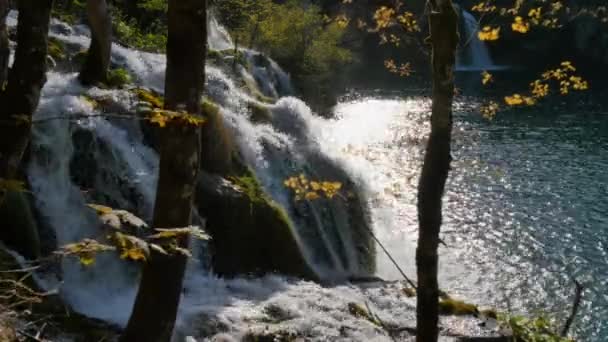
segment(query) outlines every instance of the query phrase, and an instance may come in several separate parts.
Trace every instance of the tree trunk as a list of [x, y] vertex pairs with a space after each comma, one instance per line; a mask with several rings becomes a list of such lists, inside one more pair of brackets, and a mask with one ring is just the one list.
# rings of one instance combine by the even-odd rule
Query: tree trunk
[[[206, 42], [206, 0], [169, 0], [168, 25], [167, 64], [165, 94], [166, 108], [170, 110], [185, 110], [194, 114], [200, 113], [201, 100], [204, 84], [204, 69]], [[162, 132], [160, 148], [161, 159], [153, 226], [159, 228], [178, 228], [188, 226], [191, 222], [191, 210], [199, 166], [200, 140], [200, 130], [192, 126], [180, 126], [169, 124]], [[130, 320], [121, 341], [126, 342], [169, 342], [173, 330], [181, 292], [186, 260], [184, 256], [167, 256], [154, 252], [144, 268], [139, 290]], [[187, 247], [187, 241], [181, 241], [182, 247]]]
[[53, 0], [20, 0], [18, 4], [19, 14], [18, 21], [17, 44], [14, 64], [8, 74], [8, 82], [5, 90], [0, 96], [0, 178], [8, 179], [14, 177], [30, 138], [32, 116], [38, 106], [41, 90], [46, 81], [48, 31]]
[[432, 77], [433, 81], [431, 130], [425, 154], [423, 167], [418, 189], [419, 238], [416, 256], [418, 283], [417, 306], [417, 342], [433, 342], [438, 340], [438, 304], [439, 290], [437, 277], [438, 269], [438, 255], [439, 235], [442, 222], [442, 199], [450, 167], [451, 157], [452, 106], [454, 90], [454, 77], [453, 73], [458, 36], [458, 19], [451, 0], [430, 0], [429, 5], [431, 10], [429, 15], [430, 41], [432, 48]]
[[112, 37], [112, 23], [106, 0], [87, 0], [87, 11], [89, 23], [91, 31], [91, 41], [86, 60], [79, 76], [80, 81], [85, 85], [93, 85], [106, 80], [108, 69], [110, 65]]

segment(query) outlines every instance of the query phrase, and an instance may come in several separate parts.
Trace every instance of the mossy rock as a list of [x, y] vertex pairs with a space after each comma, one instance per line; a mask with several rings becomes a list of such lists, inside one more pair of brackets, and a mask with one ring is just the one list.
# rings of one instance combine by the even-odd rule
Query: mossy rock
[[476, 305], [475, 305], [458, 300], [447, 297], [439, 301], [439, 313], [443, 315], [454, 315], [458, 316], [469, 315], [475, 315], [479, 314], [479, 311]]
[[223, 62], [224, 56], [220, 51], [211, 49], [208, 49], [207, 52], [207, 61], [216, 64], [222, 64]]
[[133, 82], [133, 79], [129, 71], [123, 68], [116, 68], [118, 69], [113, 69], [108, 72], [105, 82], [104, 81], [105, 85], [111, 88], [118, 88], [120, 89]]
[[228, 174], [231, 170], [233, 165], [232, 160], [235, 149], [235, 143], [232, 134], [224, 124], [219, 107], [208, 99], [204, 99], [202, 106], [202, 114], [207, 120], [201, 129], [201, 168], [209, 173], [220, 174]]
[[59, 40], [53, 37], [49, 37], [48, 42], [48, 55], [54, 59], [56, 61], [62, 60], [66, 58], [65, 49], [63, 43]]
[[313, 280], [319, 279], [304, 257], [293, 232], [293, 227], [284, 209], [268, 197], [252, 172], [225, 178], [203, 172], [200, 178], [197, 194], [197, 209], [207, 220], [206, 229], [212, 237], [211, 244], [212, 268], [218, 275], [230, 277], [240, 275], [258, 276], [270, 273], [278, 273]]
[[235, 50], [233, 49], [225, 49], [217, 52], [221, 54], [223, 59], [226, 64], [235, 65], [240, 65], [246, 68], [248, 67], [248, 64], [247, 59], [243, 51], [239, 50], [235, 52]]
[[248, 108], [251, 113], [251, 120], [255, 123], [270, 123], [272, 120], [272, 113], [269, 107], [256, 102], [248, 102]]
[[81, 50], [79, 51], [70, 57], [70, 60], [72, 64], [79, 67], [84, 64], [86, 60], [88, 55], [88, 51], [86, 50]]
[[5, 195], [3, 200], [0, 204], [0, 239], [9, 247], [29, 259], [38, 259], [41, 255], [41, 245], [38, 227], [30, 202], [25, 192], [8, 191]]

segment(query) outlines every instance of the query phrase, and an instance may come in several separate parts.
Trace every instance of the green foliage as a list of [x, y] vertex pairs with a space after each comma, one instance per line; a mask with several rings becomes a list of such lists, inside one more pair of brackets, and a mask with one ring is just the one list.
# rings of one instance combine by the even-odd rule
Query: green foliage
[[322, 73], [327, 73], [336, 67], [351, 61], [351, 52], [339, 45], [346, 30], [336, 23], [327, 23], [319, 8], [315, 6], [309, 6], [305, 7], [295, 0], [291, 0], [283, 5], [275, 5], [267, 18], [259, 23], [258, 45], [269, 53], [272, 57], [298, 74], [306, 75]]
[[116, 68], [118, 69], [113, 69], [108, 72], [107, 77], [105, 84], [111, 88], [123, 88], [129, 84], [133, 81], [132, 77], [128, 70], [121, 68]]
[[142, 9], [148, 11], [166, 12], [168, 8], [168, 4], [167, 0], [142, 0], [137, 6]]
[[146, 51], [155, 52], [164, 52], [166, 47], [167, 40], [167, 36], [165, 32], [155, 30], [151, 32], [147, 32], [138, 27], [134, 19], [130, 20], [123, 16], [118, 15], [114, 18], [113, 23], [115, 38], [122, 44], [134, 48]]
[[214, 5], [220, 20], [230, 31], [235, 41], [245, 46], [256, 47], [268, 54], [291, 72], [298, 81], [313, 75], [316, 82], [322, 80], [336, 72], [336, 68], [350, 62], [352, 58], [351, 51], [341, 46], [341, 42], [345, 33], [345, 28], [337, 22], [328, 21], [319, 7], [294, 0], [290, 0], [283, 4], [276, 4], [269, 0], [258, 1], [230, 0], [221, 1], [217, 0]]
[[541, 316], [534, 318], [529, 318], [521, 316], [511, 316], [499, 315], [499, 320], [501, 324], [511, 330], [515, 341], [532, 342], [569, 342], [573, 340], [559, 336], [556, 332], [558, 330], [550, 320], [545, 317]]

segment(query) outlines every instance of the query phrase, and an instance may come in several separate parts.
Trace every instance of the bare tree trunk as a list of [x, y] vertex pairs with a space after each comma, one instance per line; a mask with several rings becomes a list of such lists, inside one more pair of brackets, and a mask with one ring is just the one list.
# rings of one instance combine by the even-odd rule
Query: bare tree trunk
[[454, 77], [453, 73], [458, 36], [458, 19], [451, 0], [429, 0], [429, 8], [430, 42], [432, 46], [432, 75], [433, 81], [431, 131], [426, 150], [418, 191], [419, 238], [416, 256], [418, 282], [417, 303], [417, 342], [433, 342], [438, 340], [438, 306], [439, 290], [437, 277], [438, 269], [438, 255], [439, 235], [442, 222], [442, 199], [450, 167], [451, 159], [452, 106], [454, 90]]
[[112, 37], [112, 26], [111, 19], [106, 0], [87, 0], [87, 11], [89, 23], [91, 31], [91, 41], [86, 60], [79, 76], [80, 81], [86, 85], [90, 85], [105, 81], [107, 76], [108, 69], [110, 65]]
[[53, 0], [20, 0], [18, 4], [19, 14], [18, 22], [17, 45], [14, 64], [8, 74], [8, 82], [5, 89], [0, 96], [0, 178], [8, 179], [14, 177], [30, 138], [31, 124], [31, 118], [39, 103], [41, 89], [46, 82], [48, 31]]
[[[200, 113], [201, 100], [204, 84], [204, 71], [206, 40], [206, 0], [170, 0], [168, 12], [169, 33], [168, 37], [166, 83], [165, 88], [166, 108], [170, 110], [185, 110], [194, 114]], [[162, 130], [160, 170], [154, 216], [154, 227], [160, 228], [187, 227], [191, 222], [191, 210], [199, 166], [200, 150], [200, 129], [189, 126], [176, 126], [170, 125]], [[184, 256], [167, 256], [157, 253], [153, 253], [150, 260], [144, 267], [139, 290], [130, 320], [121, 341], [126, 342], [166, 342], [170, 341], [180, 299], [186, 260]], [[187, 247], [187, 241], [180, 241], [183, 247]]]

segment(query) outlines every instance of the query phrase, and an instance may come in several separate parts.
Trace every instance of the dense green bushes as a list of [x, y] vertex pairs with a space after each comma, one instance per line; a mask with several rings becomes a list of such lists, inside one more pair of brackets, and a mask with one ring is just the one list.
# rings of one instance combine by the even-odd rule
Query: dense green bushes
[[[346, 30], [323, 13], [320, 7], [313, 5], [308, 1], [290, 0], [282, 4], [276, 4], [269, 0], [256, 1], [254, 5], [244, 0], [216, 0], [215, 10], [219, 20], [228, 28], [236, 43], [242, 46], [254, 48], [269, 55], [291, 74], [297, 89], [311, 102], [331, 102], [331, 92], [336, 88], [336, 78], [340, 73], [340, 69], [348, 65], [353, 60], [351, 51], [344, 47], [343, 41]], [[322, 98], [327, 96], [330, 100], [326, 101]]]

